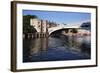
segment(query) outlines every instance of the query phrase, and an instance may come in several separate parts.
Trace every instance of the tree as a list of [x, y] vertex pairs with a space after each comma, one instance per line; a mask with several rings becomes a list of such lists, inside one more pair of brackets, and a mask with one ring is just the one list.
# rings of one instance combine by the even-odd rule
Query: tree
[[33, 18], [39, 18], [35, 15], [24, 15], [23, 18], [23, 33], [35, 33], [36, 31], [36, 29], [32, 26], [30, 24], [30, 19]]
[[82, 29], [90, 30], [91, 28], [91, 22], [86, 22], [82, 23], [80, 27], [84, 28]]

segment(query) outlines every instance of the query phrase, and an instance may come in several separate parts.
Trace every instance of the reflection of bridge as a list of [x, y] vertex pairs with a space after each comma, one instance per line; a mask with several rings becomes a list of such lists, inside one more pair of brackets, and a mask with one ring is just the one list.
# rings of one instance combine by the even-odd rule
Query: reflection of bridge
[[80, 27], [78, 26], [58, 26], [56, 27], [48, 28], [48, 31], [49, 35], [54, 32], [58, 30], [65, 29], [80, 29]]

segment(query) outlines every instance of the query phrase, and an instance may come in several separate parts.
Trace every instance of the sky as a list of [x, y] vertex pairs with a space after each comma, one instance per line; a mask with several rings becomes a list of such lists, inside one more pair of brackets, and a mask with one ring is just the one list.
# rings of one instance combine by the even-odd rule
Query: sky
[[89, 13], [75, 12], [68, 12], [54, 11], [44, 11], [30, 10], [23, 10], [23, 15], [35, 15], [40, 19], [47, 20], [53, 22], [51, 21], [58, 23], [58, 24], [62, 24], [65, 23], [63, 24], [74, 25], [79, 25], [84, 22], [92, 20], [91, 19], [91, 14]]

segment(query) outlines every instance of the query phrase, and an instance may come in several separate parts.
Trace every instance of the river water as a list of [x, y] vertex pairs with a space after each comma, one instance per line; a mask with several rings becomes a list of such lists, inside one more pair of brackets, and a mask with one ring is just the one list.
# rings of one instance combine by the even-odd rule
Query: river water
[[80, 36], [82, 37], [76, 36], [66, 36], [62, 35], [59, 37], [55, 37], [43, 38], [27, 39], [23, 39], [23, 62], [32, 62], [47, 61], [53, 61], [68, 60], [75, 60], [90, 59], [91, 57], [91, 40], [90, 36]]

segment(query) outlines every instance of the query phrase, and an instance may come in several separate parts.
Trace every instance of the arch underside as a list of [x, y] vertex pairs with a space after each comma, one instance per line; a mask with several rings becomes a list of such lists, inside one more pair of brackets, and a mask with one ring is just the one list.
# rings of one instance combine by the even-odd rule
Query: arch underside
[[55, 32], [60, 31], [64, 31], [62, 30], [68, 31], [70, 29], [82, 29], [80, 28], [61, 28], [59, 29], [55, 29], [51, 31], [47, 31], [49, 32], [49, 36], [50, 35]]

